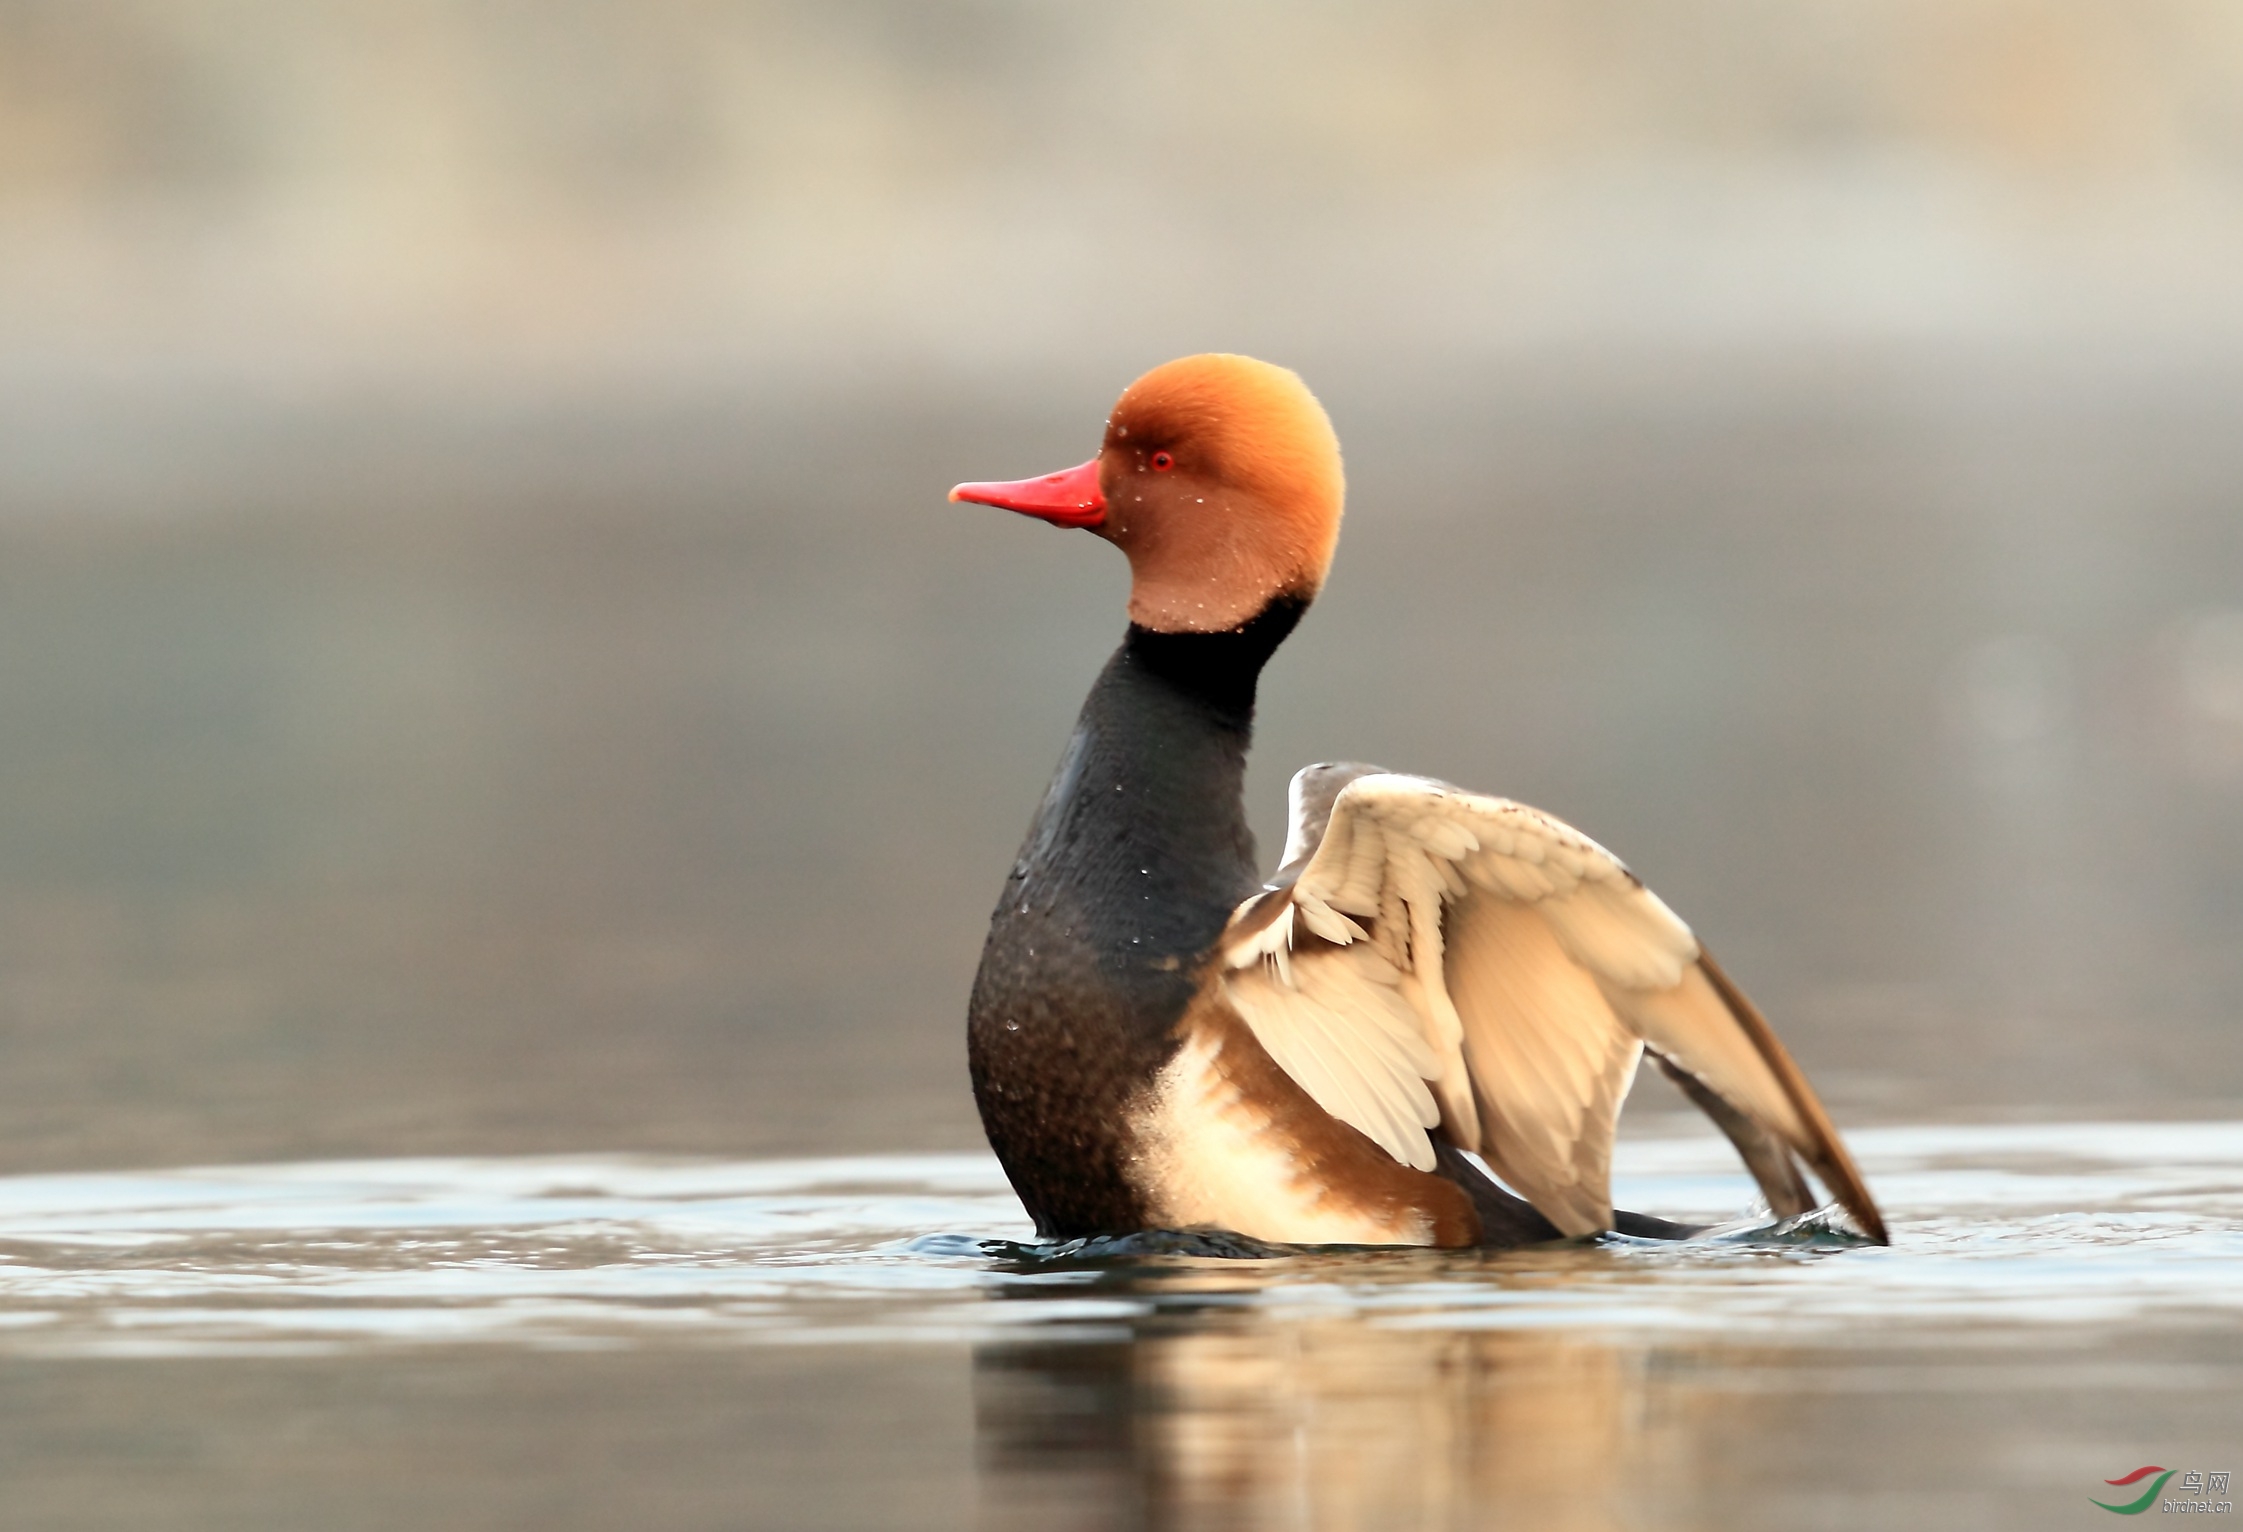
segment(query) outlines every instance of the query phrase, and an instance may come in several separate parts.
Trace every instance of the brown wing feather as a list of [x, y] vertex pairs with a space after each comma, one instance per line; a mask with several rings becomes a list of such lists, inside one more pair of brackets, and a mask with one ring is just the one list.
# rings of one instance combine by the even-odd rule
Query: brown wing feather
[[1790, 1146], [1779, 1136], [1731, 1104], [1715, 1090], [1668, 1058], [1655, 1052], [1650, 1055], [1684, 1094], [1728, 1137], [1776, 1214], [1786, 1218], [1809, 1211], [1817, 1204]]
[[1883, 1218], [1834, 1125], [1812, 1087], [1755, 1005], [1737, 988], [1709, 953], [1701, 949], [1699, 964], [1735, 1020], [1774, 1075], [1808, 1134], [1796, 1147], [1845, 1208], [1877, 1242], [1890, 1244]]

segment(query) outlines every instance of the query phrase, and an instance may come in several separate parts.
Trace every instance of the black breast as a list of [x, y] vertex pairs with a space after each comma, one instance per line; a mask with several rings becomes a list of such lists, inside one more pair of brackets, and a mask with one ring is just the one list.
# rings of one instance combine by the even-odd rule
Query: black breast
[[1303, 604], [1284, 599], [1234, 633], [1161, 635], [1134, 626], [1093, 687], [1054, 781], [1033, 822], [994, 916], [969, 1008], [969, 1056], [976, 1097], [989, 1140], [1042, 1235], [1060, 1237], [1142, 1228], [1145, 1210], [1129, 1178], [1125, 1108], [1175, 1050], [1174, 1031], [1228, 914], [1258, 886], [1253, 841], [1244, 817], [1242, 791], [1256, 680], [1262, 665], [1298, 620]]

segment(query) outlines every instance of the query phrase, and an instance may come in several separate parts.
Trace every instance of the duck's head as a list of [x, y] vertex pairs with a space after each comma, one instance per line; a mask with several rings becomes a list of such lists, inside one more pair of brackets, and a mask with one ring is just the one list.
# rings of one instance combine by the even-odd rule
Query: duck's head
[[1238, 628], [1280, 598], [1313, 600], [1330, 565], [1343, 509], [1344, 482], [1338, 441], [1325, 411], [1294, 372], [1240, 355], [1204, 354], [1165, 363], [1132, 382], [1113, 407], [1099, 455], [1074, 468], [1028, 480], [958, 484], [949, 498], [1004, 507], [1066, 527], [1085, 527], [1124, 550], [1132, 565], [1131, 620], [1159, 632], [1220, 632]]

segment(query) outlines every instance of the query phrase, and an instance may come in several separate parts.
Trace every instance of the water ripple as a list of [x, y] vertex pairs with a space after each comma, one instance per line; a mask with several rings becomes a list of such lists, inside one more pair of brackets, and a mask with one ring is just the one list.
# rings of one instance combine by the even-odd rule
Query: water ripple
[[[975, 1341], [1014, 1335], [1103, 1338], [1169, 1314], [1345, 1315], [1391, 1329], [1782, 1334], [1840, 1344], [1898, 1325], [2047, 1326], [2187, 1322], [2243, 1307], [2243, 1123], [1894, 1127], [1852, 1135], [1896, 1231], [1893, 1248], [1864, 1247], [1826, 1220], [1737, 1221], [1683, 1245], [1606, 1238], [1509, 1252], [1295, 1251], [1202, 1234], [1038, 1245], [992, 1159], [971, 1153], [741, 1163], [606, 1156], [365, 1161], [0, 1178], [0, 1355], [280, 1354], [459, 1343], [561, 1348], [724, 1343]], [[1734, 1219], [1751, 1192], [1717, 1140], [1653, 1139], [1623, 1144], [1619, 1182], [1624, 1203], [1682, 1216]]]

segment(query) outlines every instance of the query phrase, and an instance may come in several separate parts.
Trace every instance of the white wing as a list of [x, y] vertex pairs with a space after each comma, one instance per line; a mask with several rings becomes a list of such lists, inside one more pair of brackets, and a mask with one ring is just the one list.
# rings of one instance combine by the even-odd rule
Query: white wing
[[1874, 1237], [1884, 1238], [1883, 1222], [1820, 1104], [1765, 1022], [1703, 952], [1687, 926], [1605, 849], [1558, 820], [1511, 801], [1471, 794], [1439, 781], [1348, 766], [1317, 766], [1293, 779], [1293, 828], [1279, 878], [1235, 913], [1221, 941], [1229, 997], [1265, 1048], [1319, 1104], [1413, 1167], [1433, 1169], [1432, 1128], [1477, 1153], [1566, 1234], [1610, 1228], [1609, 1164], [1617, 1110], [1646, 1046], [1732, 1139], [1779, 1213], [1813, 1206], [1793, 1155], [1803, 1158]]

